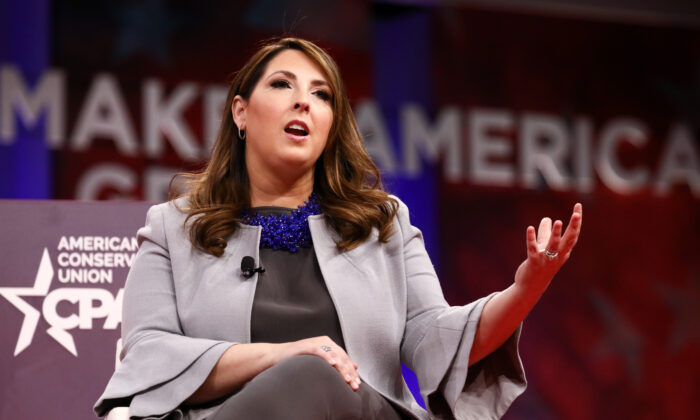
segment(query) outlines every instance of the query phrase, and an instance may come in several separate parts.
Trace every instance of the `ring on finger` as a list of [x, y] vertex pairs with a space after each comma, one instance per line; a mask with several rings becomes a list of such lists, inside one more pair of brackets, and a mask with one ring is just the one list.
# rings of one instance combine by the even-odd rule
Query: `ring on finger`
[[323, 350], [323, 351], [328, 352], [332, 350], [333, 349], [329, 346], [323, 345], [319, 347]]
[[558, 252], [551, 252], [547, 249], [545, 249], [545, 255], [549, 258], [547, 259], [551, 260], [558, 256]]

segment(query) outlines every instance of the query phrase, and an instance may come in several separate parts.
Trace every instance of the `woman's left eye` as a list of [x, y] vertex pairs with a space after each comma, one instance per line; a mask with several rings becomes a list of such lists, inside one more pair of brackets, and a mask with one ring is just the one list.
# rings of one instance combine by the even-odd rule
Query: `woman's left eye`
[[324, 90], [319, 90], [314, 92], [315, 95], [324, 101], [329, 101], [331, 98], [330, 94]]

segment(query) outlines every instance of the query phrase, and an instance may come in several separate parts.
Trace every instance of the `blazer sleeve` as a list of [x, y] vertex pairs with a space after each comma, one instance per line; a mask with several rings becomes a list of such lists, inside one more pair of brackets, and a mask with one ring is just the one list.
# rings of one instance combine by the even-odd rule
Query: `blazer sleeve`
[[127, 278], [124, 294], [122, 324], [123, 349], [120, 355], [121, 363], [110, 380], [104, 392], [94, 406], [94, 410], [98, 416], [104, 416], [112, 407], [129, 405], [130, 416], [146, 417], [162, 415], [174, 411], [203, 383], [218, 360], [226, 349], [236, 343], [184, 336], [180, 325], [176, 303], [176, 293], [164, 224], [163, 209], [171, 203], [166, 203], [149, 208], [146, 225], [137, 232], [139, 248]]
[[441, 419], [498, 419], [503, 415], [515, 398], [525, 390], [526, 380], [518, 349], [521, 325], [501, 347], [469, 368], [468, 361], [476, 330], [484, 305], [495, 293], [463, 306], [450, 307], [445, 300], [433, 266], [426, 251], [420, 230], [410, 224], [408, 208], [401, 202], [397, 219], [403, 242], [404, 262], [407, 290], [407, 318], [401, 346], [401, 361], [416, 373], [421, 389], [421, 393], [431, 417]]

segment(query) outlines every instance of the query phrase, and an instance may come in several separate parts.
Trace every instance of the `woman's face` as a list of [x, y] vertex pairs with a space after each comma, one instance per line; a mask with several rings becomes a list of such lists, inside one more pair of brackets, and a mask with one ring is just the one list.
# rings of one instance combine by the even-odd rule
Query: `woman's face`
[[331, 89], [319, 66], [300, 51], [290, 49], [282, 51], [269, 61], [265, 71], [247, 101], [239, 97], [235, 99], [232, 108], [234, 122], [246, 132], [246, 164], [249, 174], [278, 177], [300, 176], [313, 170], [315, 163], [324, 150], [333, 118]]

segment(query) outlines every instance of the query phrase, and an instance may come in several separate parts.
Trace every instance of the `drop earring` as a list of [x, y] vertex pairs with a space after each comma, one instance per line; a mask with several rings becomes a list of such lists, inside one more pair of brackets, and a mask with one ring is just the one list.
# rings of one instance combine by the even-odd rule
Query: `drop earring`
[[239, 127], [238, 131], [238, 135], [241, 140], [245, 140], [246, 136], [245, 130], [241, 130]]

